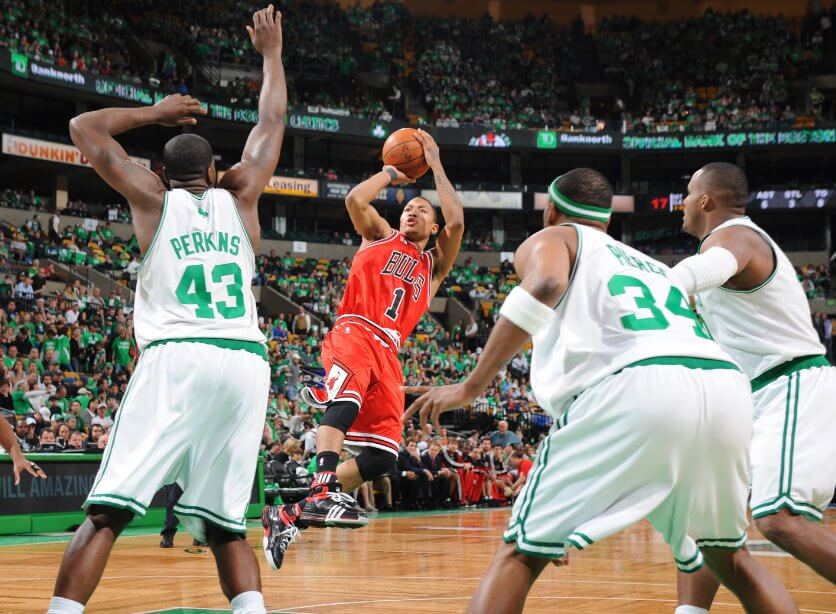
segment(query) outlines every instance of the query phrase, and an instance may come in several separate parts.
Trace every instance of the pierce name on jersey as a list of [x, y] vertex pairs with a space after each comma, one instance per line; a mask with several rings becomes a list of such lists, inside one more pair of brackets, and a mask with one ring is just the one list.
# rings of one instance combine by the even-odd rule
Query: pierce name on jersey
[[570, 224], [578, 233], [578, 246], [568, 288], [555, 308], [555, 317], [534, 336], [531, 369], [532, 388], [540, 406], [558, 420], [566, 407], [579, 395], [606, 377], [636, 363], [656, 359], [659, 364], [703, 364], [707, 361], [728, 363], [726, 368], [734, 368], [731, 358], [713, 341], [698, 317], [690, 308], [684, 289], [671, 276], [669, 267], [614, 239], [604, 232], [582, 225]]
[[264, 343], [265, 339], [258, 326], [256, 303], [251, 287], [255, 266], [255, 256], [233, 196], [226, 190], [210, 189], [198, 196], [182, 189], [167, 191], [158, 229], [143, 259], [138, 273], [135, 300], [135, 334], [140, 351], [152, 342], [176, 339], [210, 338]]

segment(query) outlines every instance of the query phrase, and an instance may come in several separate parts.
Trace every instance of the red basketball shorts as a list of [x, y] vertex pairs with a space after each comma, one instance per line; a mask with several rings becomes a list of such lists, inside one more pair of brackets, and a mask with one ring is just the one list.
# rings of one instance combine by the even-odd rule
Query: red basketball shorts
[[396, 351], [390, 341], [381, 333], [373, 332], [372, 327], [353, 322], [340, 322], [327, 334], [322, 346], [322, 362], [326, 373], [325, 385], [329, 401], [344, 401], [356, 403], [360, 407], [358, 415], [346, 434], [345, 443], [347, 448], [369, 446], [389, 451], [397, 456], [402, 438], [402, 416], [404, 412], [404, 395], [400, 388], [403, 381], [401, 368]]

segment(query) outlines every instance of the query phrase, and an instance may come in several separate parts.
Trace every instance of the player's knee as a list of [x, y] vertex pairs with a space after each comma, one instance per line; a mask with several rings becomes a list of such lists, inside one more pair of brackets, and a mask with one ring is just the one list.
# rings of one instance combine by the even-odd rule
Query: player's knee
[[121, 532], [130, 522], [134, 515], [131, 511], [124, 509], [116, 508], [103, 505], [91, 505], [87, 512], [88, 517], [97, 531], [107, 529], [111, 531], [118, 536]]
[[397, 462], [396, 457], [390, 452], [371, 447], [366, 447], [355, 459], [360, 474], [364, 482], [372, 480], [376, 478], [396, 471]]
[[758, 529], [769, 541], [779, 545], [788, 541], [795, 532], [799, 522], [804, 522], [803, 518], [793, 514], [784, 509], [776, 513], [755, 519], [755, 524]]
[[339, 430], [345, 434], [348, 430], [355, 420], [359, 412], [359, 406], [355, 403], [348, 401], [337, 401], [329, 404], [321, 421], [321, 426], [328, 426]]
[[232, 532], [214, 525], [207, 524], [206, 529], [206, 536], [207, 544], [211, 547], [221, 546], [232, 542], [244, 540], [245, 536], [241, 534]]

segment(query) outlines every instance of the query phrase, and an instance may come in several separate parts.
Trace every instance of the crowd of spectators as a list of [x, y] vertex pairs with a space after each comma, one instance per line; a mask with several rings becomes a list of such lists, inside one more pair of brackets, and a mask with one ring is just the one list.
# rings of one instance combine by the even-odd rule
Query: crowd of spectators
[[707, 131], [730, 129], [792, 127], [804, 108], [792, 105], [788, 96], [788, 83], [809, 73], [822, 57], [823, 30], [827, 22], [811, 21], [812, 26], [798, 34], [785, 17], [759, 17], [746, 10], [730, 13], [721, 13], [709, 9], [698, 19], [662, 22], [647, 22], [629, 17], [605, 19], [600, 23], [596, 39], [605, 73], [613, 80], [625, 80], [631, 104], [619, 110], [624, 130], [629, 132], [678, 130]]
[[481, 19], [439, 18], [417, 20], [416, 26], [417, 37], [423, 47], [417, 56], [416, 73], [424, 101], [437, 125], [452, 126], [468, 123], [492, 125], [497, 128], [558, 127], [562, 122], [558, 115], [567, 82], [576, 77], [579, 66], [575, 60], [569, 32], [558, 28], [545, 17], [496, 22], [487, 16]]
[[821, 298], [825, 298], [830, 296], [831, 288], [831, 280], [827, 265], [817, 265], [809, 264], [804, 266], [796, 268], [797, 272], [798, 278], [808, 299]]
[[[521, 431], [512, 432], [507, 421], [500, 420], [492, 432], [454, 432], [444, 428], [438, 433], [429, 434], [412, 426], [406, 428], [396, 467], [391, 472], [361, 486], [354, 494], [367, 511], [409, 511], [484, 506], [492, 507], [510, 504], [523, 487], [532, 467], [537, 444], [542, 437], [525, 445]], [[306, 489], [315, 470], [315, 449], [311, 444], [315, 439], [315, 430], [305, 430], [297, 437], [290, 426], [266, 429], [262, 444], [270, 486], [286, 496], [295, 488], [298, 496]]]
[[37, 0], [6, 0], [0, 10], [0, 46], [25, 55], [41, 64], [118, 78], [138, 85], [149, 75], [127, 51], [125, 39], [129, 34], [128, 24], [123, 17], [113, 12], [93, 10], [100, 2], [72, 2], [64, 0], [54, 0], [48, 3]]
[[[481, 18], [413, 17], [399, 1], [379, 0], [369, 5], [344, 8], [338, 3], [292, 2], [278, 6], [289, 14], [284, 23], [284, 55], [291, 81], [290, 104], [373, 118], [405, 118], [404, 88], [410, 89], [423, 107], [413, 105], [412, 117], [446, 127], [467, 124], [490, 125], [498, 129], [547, 127], [594, 132], [605, 127], [633, 132], [700, 131], [809, 125], [822, 118], [824, 96], [815, 88], [793, 98], [788, 83], [818, 70], [832, 35], [832, 14], [810, 15], [800, 27], [783, 16], [763, 17], [744, 11], [724, 13], [708, 9], [700, 18], [657, 22], [624, 17], [602, 18], [593, 37], [580, 19], [569, 26], [558, 26], [544, 16], [499, 22], [486, 15]], [[197, 93], [227, 103], [256, 107], [259, 89], [260, 61], [241, 26], [250, 20], [252, 7], [242, 0], [220, 4], [188, 0], [163, 6], [150, 0], [110, 0], [58, 1], [50, 9], [40, 0], [10, 0], [0, 12], [0, 44], [46, 64], [118, 77], [139, 84], [143, 80], [184, 93], [191, 91], [196, 67], [206, 64], [237, 67], [228, 77]], [[608, 109], [574, 92], [583, 69], [620, 85], [622, 93]], [[128, 52], [127, 36], [148, 42], [146, 64], [140, 67]], [[384, 81], [372, 86], [360, 73], [383, 75]]]

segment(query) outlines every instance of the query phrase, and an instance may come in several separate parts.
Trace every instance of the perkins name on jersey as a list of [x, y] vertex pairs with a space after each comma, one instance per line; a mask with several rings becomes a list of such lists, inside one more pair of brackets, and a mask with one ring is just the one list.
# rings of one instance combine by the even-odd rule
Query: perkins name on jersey
[[234, 256], [238, 255], [241, 243], [241, 236], [225, 232], [207, 232], [195, 231], [188, 234], [184, 234], [170, 239], [170, 243], [178, 260], [197, 253], [214, 252], [228, 253]]

